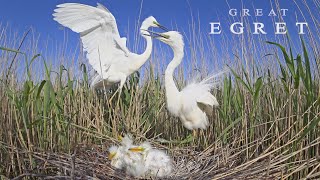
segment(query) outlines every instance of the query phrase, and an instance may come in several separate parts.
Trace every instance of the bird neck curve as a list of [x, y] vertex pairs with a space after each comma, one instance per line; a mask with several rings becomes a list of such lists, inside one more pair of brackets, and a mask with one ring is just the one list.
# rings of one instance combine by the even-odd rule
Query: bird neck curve
[[140, 29], [140, 33], [146, 40], [146, 48], [144, 52], [142, 54], [138, 55], [137, 62], [136, 62], [138, 67], [140, 68], [146, 61], [150, 58], [152, 50], [152, 38], [149, 36], [143, 35], [144, 33], [146, 34], [149, 32], [145, 32], [143, 31], [147, 29], [151, 26], [144, 27], [144, 24], [143, 24]]
[[143, 35], [143, 36], [146, 40], [146, 48], [144, 52], [140, 55], [142, 59], [146, 59], [145, 60], [149, 59], [150, 56], [152, 51], [152, 38], [149, 36], [147, 36]]
[[178, 88], [177, 88], [173, 78], [173, 75], [174, 71], [179, 64], [180, 64], [182, 60], [184, 55], [183, 50], [183, 46], [182, 49], [174, 48], [173, 46], [174, 57], [170, 63], [168, 65], [165, 72], [165, 87], [167, 99], [167, 103], [170, 104], [171, 104], [170, 100], [174, 101], [178, 96], [179, 92]]
[[173, 76], [173, 73], [176, 68], [181, 62], [183, 58], [184, 54], [183, 50], [183, 46], [182, 48], [172, 47], [174, 54], [174, 56], [170, 63], [168, 65], [166, 69], [165, 74], [169, 74], [167, 75]]

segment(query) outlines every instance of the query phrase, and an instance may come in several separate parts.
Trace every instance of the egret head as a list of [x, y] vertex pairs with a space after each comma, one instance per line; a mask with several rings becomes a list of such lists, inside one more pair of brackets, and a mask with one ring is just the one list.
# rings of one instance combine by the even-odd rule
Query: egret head
[[172, 47], [172, 48], [178, 50], [182, 50], [183, 52], [184, 44], [183, 37], [179, 32], [175, 31], [170, 31], [163, 33], [158, 33], [150, 31], [153, 35], [152, 36], [157, 39], [167, 44]]
[[119, 137], [120, 141], [121, 141], [121, 145], [126, 148], [129, 148], [132, 144], [133, 143], [132, 136], [131, 134], [128, 134], [123, 137]]
[[120, 147], [116, 146], [111, 146], [109, 149], [109, 157], [108, 155], [110, 162], [111, 160], [110, 164], [114, 167], [120, 169], [125, 165], [124, 163], [124, 159], [125, 157], [122, 150], [121, 149], [121, 145]]
[[165, 27], [161, 25], [157, 21], [153, 16], [149, 16], [151, 17], [146, 18], [142, 23], [140, 30], [141, 30], [141, 34], [146, 35], [150, 35], [148, 31], [147, 33], [147, 31], [149, 27], [153, 27], [160, 28], [166, 31], [167, 31], [169, 30]]

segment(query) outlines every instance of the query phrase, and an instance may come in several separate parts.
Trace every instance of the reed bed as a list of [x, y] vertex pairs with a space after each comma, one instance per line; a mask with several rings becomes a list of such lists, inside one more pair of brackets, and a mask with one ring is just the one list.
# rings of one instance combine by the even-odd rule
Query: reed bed
[[[202, 77], [228, 64], [230, 71], [221, 81], [221, 86], [212, 92], [218, 99], [220, 106], [214, 110], [209, 119], [210, 125], [207, 130], [198, 130], [195, 138], [192, 132], [184, 128], [178, 119], [172, 117], [166, 110], [163, 80], [163, 71], [171, 57], [167, 46], [156, 43], [151, 59], [141, 70], [130, 77], [125, 85], [120, 98], [119, 108], [116, 104], [117, 98], [110, 100], [117, 87], [112, 88], [108, 92], [94, 91], [89, 86], [92, 73], [81, 51], [78, 57], [72, 53], [68, 57], [63, 49], [56, 48], [55, 53], [39, 53], [37, 35], [31, 31], [23, 35], [15, 33], [8, 26], [0, 25], [0, 99], [0, 127], [0, 173], [2, 178], [27, 179], [33, 178], [56, 179], [133, 179], [123, 172], [112, 168], [107, 157], [107, 147], [119, 143], [116, 137], [131, 132], [137, 141], [149, 140], [155, 146], [168, 152], [174, 160], [174, 171], [167, 179], [320, 179], [320, 174], [319, 89], [319, 31], [310, 31], [296, 43], [292, 43], [289, 35], [276, 37], [272, 39], [247, 33], [242, 36], [222, 36], [222, 40], [218, 43], [199, 28], [197, 19], [190, 22], [190, 33], [185, 33], [186, 49], [187, 56], [176, 74], [176, 82], [179, 87], [183, 87], [191, 77], [197, 76]], [[315, 26], [319, 29], [319, 12], [313, 12], [312, 16]], [[133, 51], [145, 45], [136, 35]], [[297, 3], [301, 8], [309, 5]], [[320, 7], [317, 2], [313, 1], [314, 5]], [[77, 50], [82, 47], [72, 47]]]

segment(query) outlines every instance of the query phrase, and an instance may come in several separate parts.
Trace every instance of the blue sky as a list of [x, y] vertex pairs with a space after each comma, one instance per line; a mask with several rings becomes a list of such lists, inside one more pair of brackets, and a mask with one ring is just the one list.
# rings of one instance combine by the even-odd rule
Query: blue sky
[[[132, 24], [138, 19], [138, 17], [142, 0], [96, 0], [92, 1], [78, 0], [50, 0], [45, 1], [41, 0], [34, 0], [28, 1], [14, 0], [6, 1], [2, 0], [0, 8], [0, 21], [3, 23], [8, 23], [20, 31], [22, 31], [32, 27], [44, 37], [48, 36], [57, 39], [61, 39], [63, 32], [59, 29], [59, 25], [52, 19], [52, 13], [57, 4], [68, 2], [75, 2], [87, 4], [95, 6], [97, 1], [103, 4], [113, 13], [117, 21], [119, 30], [121, 35], [127, 35], [128, 22]], [[190, 16], [190, 12], [192, 12], [194, 16], [199, 16], [204, 30], [209, 32], [209, 27], [208, 23], [221, 20], [222, 21], [230, 17], [228, 14], [229, 7], [241, 10], [242, 5], [252, 11], [253, 7], [264, 9], [264, 13], [268, 13], [270, 9], [270, 0], [245, 0], [242, 2], [239, 0], [201, 0], [197, 1], [193, 0], [185, 1], [187, 0], [144, 0], [142, 5], [141, 16], [142, 20], [152, 14], [160, 23], [170, 27], [176, 24], [182, 30], [187, 30], [187, 26], [191, 19]], [[296, 10], [294, 2], [291, 0], [281, 0], [280, 3], [281, 7], [289, 9], [288, 16], [284, 19], [294, 22], [294, 18]], [[258, 18], [260, 22], [268, 23], [270, 18], [266, 16]], [[223, 30], [226, 34], [228, 30], [228, 24], [223, 24]], [[74, 33], [70, 38], [77, 37]], [[271, 27], [266, 24], [266, 28]]]
[[[27, 28], [31, 26], [38, 30], [40, 32], [46, 34], [50, 34], [54, 37], [57, 32], [57, 24], [52, 19], [52, 12], [57, 4], [68, 2], [77, 2], [92, 5], [96, 5], [96, 1], [103, 4], [111, 11], [118, 21], [120, 31], [124, 31], [128, 21], [133, 22], [136, 20], [140, 10], [141, 0], [134, 0], [130, 1], [126, 0], [99, 0], [95, 1], [73, 0], [52, 0], [48, 1], [38, 0], [27, 1], [15, 0], [5, 1], [3, 0], [0, 7], [1, 22], [9, 22], [19, 29]], [[143, 0], [142, 18], [152, 15], [156, 17], [158, 21], [169, 26], [172, 23], [177, 23], [181, 28], [187, 24], [189, 20], [190, 10], [194, 13], [199, 13], [202, 22], [207, 22], [217, 20], [217, 14], [221, 17], [228, 16], [228, 3], [231, 7], [240, 9], [242, 5], [241, 1], [237, 0], [214, 0], [216, 1], [208, 0], [201, 0], [197, 1], [175, 0], [176, 1], [168, 0]], [[269, 10], [270, 4], [269, 0], [251, 0], [243, 2], [245, 6], [253, 10], [251, 6], [255, 6], [257, 8], [263, 8], [267, 11]], [[283, 0], [281, 3], [282, 7], [286, 8], [295, 7], [291, 0]], [[264, 16], [263, 18], [268, 18]]]
[[[73, 46], [78, 44], [79, 40], [79, 35], [68, 30], [62, 30], [61, 26], [52, 19], [52, 14], [57, 4], [68, 2], [74, 2], [87, 4], [95, 6], [97, 1], [103, 4], [113, 13], [117, 21], [119, 31], [121, 36], [128, 36], [133, 37], [132, 31], [128, 32], [128, 25], [131, 30], [135, 26], [134, 24], [137, 20], [140, 12], [141, 0], [96, 0], [92, 1], [78, 0], [32, 0], [28, 1], [24, 0], [14, 0], [6, 1], [2, 0], [0, 8], [0, 21], [3, 25], [8, 23], [15, 31], [23, 32], [32, 27], [36, 32], [40, 34], [40, 42], [49, 39], [54, 43], [62, 43], [64, 38], [64, 33], [68, 32], [68, 46], [72, 48]], [[235, 8], [239, 11], [244, 7], [249, 9], [251, 14], [254, 9], [262, 8], [264, 14], [268, 14], [271, 8], [270, 2], [274, 4], [274, 0], [210, 0], [148, 0], [144, 0], [142, 5], [141, 14], [141, 20], [151, 15], [155, 17], [160, 23], [170, 28], [174, 27], [178, 27], [180, 31], [188, 32], [188, 25], [191, 21], [190, 13], [199, 18], [201, 23], [201, 31], [208, 34], [210, 30], [209, 22], [221, 21], [222, 33], [230, 33], [227, 21], [230, 17], [228, 14], [229, 8]], [[302, 19], [296, 6], [293, 0], [280, 0], [280, 4], [281, 8], [289, 9], [289, 11], [284, 19], [288, 22], [288, 28], [290, 32], [294, 32], [293, 37], [297, 39], [297, 29], [295, 26], [295, 14], [298, 13], [298, 19]], [[274, 36], [273, 24], [271, 25], [271, 18], [266, 15], [257, 18], [258, 21], [265, 23], [266, 29], [271, 40]], [[220, 35], [209, 35], [219, 41]], [[311, 11], [320, 11], [311, 5]], [[302, 5], [302, 11], [307, 11]], [[297, 2], [302, 4], [302, 0]], [[312, 5], [312, 0], [308, 1]], [[240, 16], [235, 17], [240, 19]]]

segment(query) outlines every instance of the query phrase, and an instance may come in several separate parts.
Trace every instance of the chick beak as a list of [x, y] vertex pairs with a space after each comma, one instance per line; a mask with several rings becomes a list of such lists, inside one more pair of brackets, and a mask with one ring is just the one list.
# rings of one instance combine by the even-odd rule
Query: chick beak
[[124, 138], [120, 135], [118, 135], [118, 139], [121, 143], [123, 139]]
[[142, 147], [135, 147], [127, 149], [132, 152], [140, 152], [144, 151], [144, 148]]
[[112, 160], [116, 154], [117, 153], [109, 153], [108, 158], [110, 160]]

